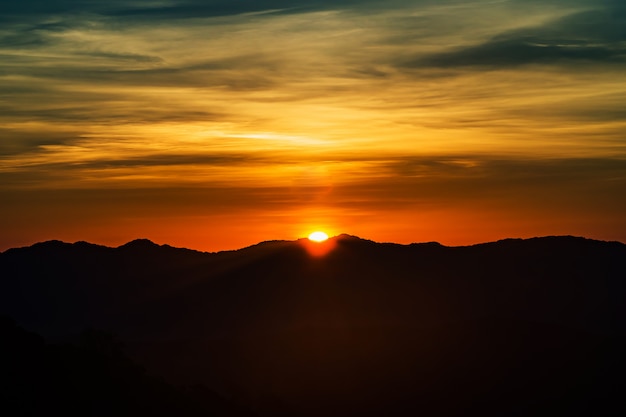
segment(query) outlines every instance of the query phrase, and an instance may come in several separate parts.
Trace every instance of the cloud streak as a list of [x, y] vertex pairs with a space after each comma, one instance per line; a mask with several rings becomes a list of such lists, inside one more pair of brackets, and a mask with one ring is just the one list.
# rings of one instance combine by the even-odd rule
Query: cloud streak
[[525, 28], [499, 34], [479, 44], [471, 45], [451, 51], [442, 52], [419, 57], [407, 63], [408, 67], [457, 67], [476, 66], [488, 68], [504, 68], [514, 66], [533, 64], [569, 64], [576, 62], [623, 64], [626, 60], [626, 28], [626, 13], [620, 9], [581, 11], [549, 22], [541, 26]]

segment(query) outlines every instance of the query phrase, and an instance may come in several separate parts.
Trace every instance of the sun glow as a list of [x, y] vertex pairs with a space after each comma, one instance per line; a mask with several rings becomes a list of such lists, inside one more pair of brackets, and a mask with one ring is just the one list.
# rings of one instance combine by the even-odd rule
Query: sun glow
[[315, 231], [308, 236], [308, 239], [315, 242], [322, 242], [327, 240], [329, 236], [325, 233], [321, 231]]

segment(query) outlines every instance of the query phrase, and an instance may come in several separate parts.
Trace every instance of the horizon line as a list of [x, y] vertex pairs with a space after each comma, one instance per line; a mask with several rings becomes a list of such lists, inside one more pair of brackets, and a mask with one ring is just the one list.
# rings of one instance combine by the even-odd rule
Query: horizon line
[[608, 243], [617, 243], [626, 246], [626, 242], [614, 240], [605, 240], [573, 235], [547, 235], [524, 238], [520, 237], [509, 237], [490, 241], [480, 242], [464, 245], [446, 245], [436, 241], [430, 241], [402, 243], [387, 241], [377, 241], [346, 233], [342, 233], [329, 237], [327, 241], [319, 242], [312, 242], [306, 237], [300, 237], [294, 240], [282, 239], [271, 239], [262, 241], [249, 245], [233, 249], [227, 249], [216, 251], [205, 251], [187, 247], [175, 246], [165, 243], [157, 243], [148, 238], [136, 238], [126, 242], [117, 246], [112, 246], [81, 240], [70, 242], [58, 239], [52, 239], [35, 242], [29, 245], [12, 247], [0, 251], [0, 255], [12, 250], [25, 249], [40, 245], [55, 243], [69, 245], [85, 244], [110, 249], [119, 249], [132, 244], [144, 243], [153, 245], [159, 247], [167, 247], [175, 249], [187, 250], [200, 253], [213, 254], [228, 252], [235, 252], [255, 247], [266, 244], [279, 243], [296, 243], [305, 241], [317, 245], [323, 245], [329, 241], [336, 241], [342, 239], [353, 239], [380, 245], [388, 245], [405, 246], [435, 244], [442, 247], [449, 248], [463, 248], [497, 243], [507, 241], [525, 241], [538, 239], [557, 238], [569, 238]]

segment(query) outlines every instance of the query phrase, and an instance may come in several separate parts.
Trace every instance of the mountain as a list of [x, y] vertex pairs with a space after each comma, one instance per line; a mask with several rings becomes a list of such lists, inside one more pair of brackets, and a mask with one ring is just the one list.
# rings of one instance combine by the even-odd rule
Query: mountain
[[175, 384], [203, 384], [225, 396], [241, 398], [261, 415], [328, 416], [401, 415], [452, 416], [544, 415], [548, 416], [626, 415], [622, 398], [626, 325], [626, 244], [565, 236], [508, 240], [465, 247], [448, 247], [435, 243], [403, 245], [377, 243], [344, 234], [319, 244], [307, 240], [266, 242], [237, 251], [205, 253], [137, 240], [114, 249], [85, 243], [46, 242], [0, 253], [0, 313], [13, 317], [19, 324], [53, 342], [73, 341], [83, 329], [91, 327], [110, 331], [126, 344], [127, 354], [149, 370]]
[[92, 329], [81, 332], [79, 344], [46, 344], [40, 336], [27, 332], [5, 317], [0, 317], [0, 335], [2, 342], [0, 346], [0, 412], [6, 416], [39, 416], [43, 415], [84, 416], [135, 416], [228, 417], [255, 417], [248, 410], [222, 398], [199, 385], [182, 389], [169, 385], [163, 381], [146, 374], [144, 370], [125, 355], [118, 342], [109, 334]]

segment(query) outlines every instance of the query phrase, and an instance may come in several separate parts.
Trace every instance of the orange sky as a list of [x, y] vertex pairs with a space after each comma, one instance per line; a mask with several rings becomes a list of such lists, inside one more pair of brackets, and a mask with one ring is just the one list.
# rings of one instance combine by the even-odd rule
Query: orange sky
[[231, 3], [220, 1], [111, 2], [91, 5], [72, 0], [0, 5], [0, 180], [0, 250], [50, 239], [118, 245], [139, 237], [173, 245], [212, 251], [237, 248], [266, 240], [300, 238], [319, 228], [331, 234], [347, 233], [378, 241], [410, 242], [437, 241], [452, 246], [514, 237], [566, 234], [626, 242], [626, 34], [626, 11], [619, 1], [389, 1], [267, 1]]

